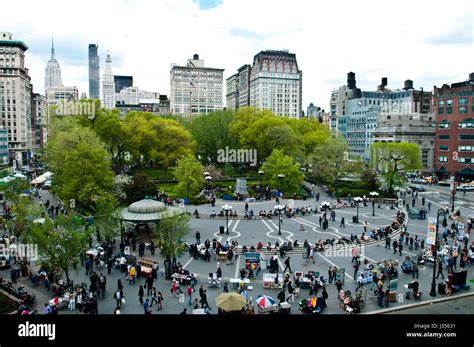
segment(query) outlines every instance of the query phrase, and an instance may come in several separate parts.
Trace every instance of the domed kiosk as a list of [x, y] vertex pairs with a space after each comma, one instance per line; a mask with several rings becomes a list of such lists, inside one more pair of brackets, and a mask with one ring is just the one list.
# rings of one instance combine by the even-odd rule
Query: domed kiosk
[[135, 202], [130, 205], [126, 208], [122, 210], [122, 220], [134, 223], [142, 223], [153, 222], [173, 216], [175, 214], [182, 212], [180, 208], [171, 207], [167, 206], [163, 203], [146, 197], [145, 199]]

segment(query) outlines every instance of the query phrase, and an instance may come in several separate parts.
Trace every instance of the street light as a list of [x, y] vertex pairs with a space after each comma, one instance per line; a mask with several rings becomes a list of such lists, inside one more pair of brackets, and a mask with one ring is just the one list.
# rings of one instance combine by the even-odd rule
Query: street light
[[205, 179], [206, 180], [208, 189], [210, 189], [210, 183], [212, 179], [212, 177], [210, 176], [206, 176]]
[[454, 188], [451, 193], [452, 195], [452, 207], [451, 212], [454, 213], [454, 208], [455, 198], [456, 192], [455, 188]]
[[437, 254], [437, 250], [439, 222], [439, 217], [443, 215], [443, 220], [442, 224], [445, 229], [447, 225], [446, 214], [445, 210], [441, 209], [439, 209], [437, 214], [436, 223], [436, 227], [435, 244], [433, 248], [433, 272], [430, 296], [435, 297], [436, 295], [436, 283], [435, 276], [436, 270]]
[[373, 198], [372, 202], [373, 208], [373, 216], [375, 216], [375, 200], [378, 195], [379, 197], [379, 193], [374, 191], [369, 193]]
[[265, 171], [259, 170], [258, 173], [260, 176], [260, 191], [262, 191], [263, 190], [262, 183], [264, 172]]
[[222, 206], [223, 211], [225, 211], [226, 219], [226, 234], [229, 235], [229, 230], [228, 221], [229, 211], [232, 210], [232, 206], [231, 206], [227, 204], [223, 205], [225, 206]]
[[279, 216], [279, 230], [278, 235], [281, 235], [281, 213], [285, 208], [285, 206], [281, 205], [276, 205], [275, 208], [276, 211], [277, 209]]
[[280, 193], [282, 193], [282, 186], [283, 180], [285, 177], [285, 175], [283, 174], [278, 174], [278, 178], [280, 181]]
[[359, 223], [359, 203], [363, 201], [364, 200], [360, 197], [356, 197], [353, 199], [356, 204], [357, 208], [357, 216], [356, 221], [353, 222]]

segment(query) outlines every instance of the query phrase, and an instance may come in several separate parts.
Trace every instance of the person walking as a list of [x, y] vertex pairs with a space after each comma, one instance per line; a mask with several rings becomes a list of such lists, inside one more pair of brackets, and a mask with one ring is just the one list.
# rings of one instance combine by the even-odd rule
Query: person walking
[[285, 273], [288, 268], [291, 274], [292, 272], [290, 264], [290, 257], [288, 257], [285, 261], [285, 270], [284, 268], [283, 273]]
[[147, 296], [149, 297], [151, 292], [152, 292], [154, 281], [153, 277], [151, 276], [147, 278], [145, 283], [147, 291]]
[[144, 305], [143, 303], [144, 310], [144, 314], [146, 315], [150, 313], [149, 307], [150, 307], [149, 299], [147, 298], [145, 301]]
[[402, 256], [402, 252], [403, 248], [402, 243], [400, 240], [398, 244], [399, 255]]
[[386, 244], [385, 245], [386, 250], [388, 247], [389, 251], [391, 248], [391, 237], [387, 235], [386, 239], [385, 240]]
[[444, 280], [444, 277], [445, 279], [443, 272], [443, 266], [442, 262], [440, 258], [438, 258], [438, 270], [436, 278], [437, 280], [440, 274]]
[[340, 227], [345, 228], [345, 219], [343, 216], [341, 219]]
[[319, 226], [321, 229], [322, 225], [322, 219], [323, 221], [321, 214], [319, 217]]
[[418, 278], [419, 274], [419, 270], [418, 263], [416, 262], [414, 262], [413, 267], [413, 271], [412, 278], [415, 278], [415, 275], [418, 280], [419, 276]]
[[223, 293], [228, 293], [229, 292], [228, 288], [228, 284], [226, 281], [223, 288]]
[[428, 201], [428, 205], [427, 203], [428, 207], [428, 211], [432, 210], [431, 209], [432, 204], [431, 201]]
[[140, 305], [141, 303], [143, 306], [143, 302], [144, 290], [142, 284], [141, 286], [140, 284], [138, 293]]
[[357, 273], [359, 270], [359, 263], [356, 262], [353, 266], [354, 270], [354, 276], [353, 276], [355, 280], [357, 277]]
[[333, 279], [332, 268], [332, 266], [329, 266], [328, 271], [328, 282], [331, 283], [332, 283]]
[[324, 308], [328, 307], [327, 306], [326, 300], [328, 299], [328, 294], [326, 290], [326, 287], [323, 286], [322, 291], [323, 307]]

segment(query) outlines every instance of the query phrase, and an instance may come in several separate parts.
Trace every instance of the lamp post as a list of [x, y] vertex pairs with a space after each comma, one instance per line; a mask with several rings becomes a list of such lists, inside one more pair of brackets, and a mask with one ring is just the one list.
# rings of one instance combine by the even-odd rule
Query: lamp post
[[380, 194], [374, 191], [369, 193], [373, 198], [372, 202], [373, 208], [373, 216], [375, 216], [375, 201], [376, 197]]
[[355, 222], [358, 223], [359, 223], [359, 203], [363, 201], [364, 200], [360, 197], [356, 197], [353, 199], [356, 204], [357, 208], [357, 217]]
[[210, 176], [206, 176], [205, 178], [207, 186], [207, 187], [210, 191], [211, 187], [211, 183], [212, 177]]
[[286, 208], [282, 205], [276, 205], [275, 208], [276, 211], [277, 209], [279, 216], [279, 230], [278, 235], [281, 235], [281, 212]]
[[263, 183], [262, 184], [263, 179], [264, 171], [260, 170], [259, 169], [258, 173], [260, 177], [260, 193], [263, 189], [262, 185]]
[[441, 209], [439, 209], [437, 214], [436, 223], [435, 246], [434, 244], [433, 251], [433, 269], [432, 282], [431, 287], [430, 296], [435, 297], [436, 295], [436, 283], [435, 276], [436, 270], [437, 254], [437, 250], [439, 223], [439, 217], [443, 215], [443, 220], [442, 224], [444, 228], [445, 227], [447, 226], [446, 214], [445, 210]]
[[225, 211], [226, 219], [226, 234], [229, 235], [228, 222], [228, 221], [229, 212], [232, 208], [233, 207], [227, 204], [223, 206], [222, 207], [223, 211]]
[[452, 205], [451, 212], [454, 213], [454, 208], [455, 198], [456, 192], [455, 188], [454, 188], [451, 193], [452, 195]]
[[278, 174], [278, 178], [280, 181], [280, 193], [282, 193], [282, 186], [283, 180], [285, 177], [285, 175], [283, 174]]

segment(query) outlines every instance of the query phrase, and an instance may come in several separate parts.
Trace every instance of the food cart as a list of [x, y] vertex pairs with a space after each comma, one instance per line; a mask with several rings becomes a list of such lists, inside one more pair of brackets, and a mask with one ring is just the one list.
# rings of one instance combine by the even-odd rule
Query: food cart
[[221, 277], [218, 277], [218, 276], [217, 272], [213, 273], [209, 273], [208, 282], [208, 287], [216, 287], [221, 288]]
[[[263, 287], [266, 288], [272, 289], [279, 288], [283, 288], [284, 278], [283, 274], [276, 274], [266, 273], [264, 274], [263, 275]], [[278, 287], [275, 286], [275, 281], [277, 275], [278, 277]]]

